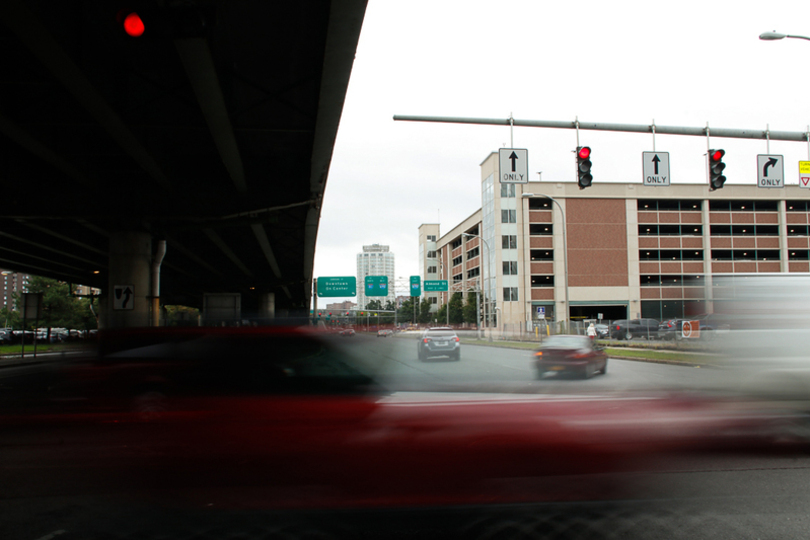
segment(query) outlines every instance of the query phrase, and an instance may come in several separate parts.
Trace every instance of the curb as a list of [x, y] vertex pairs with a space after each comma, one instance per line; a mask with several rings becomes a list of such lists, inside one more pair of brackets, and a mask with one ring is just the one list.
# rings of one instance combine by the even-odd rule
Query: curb
[[673, 360], [668, 360], [632, 357], [612, 355], [608, 358], [635, 361], [679, 366], [684, 367], [703, 368], [720, 369], [717, 365], [701, 363], [700, 364]]

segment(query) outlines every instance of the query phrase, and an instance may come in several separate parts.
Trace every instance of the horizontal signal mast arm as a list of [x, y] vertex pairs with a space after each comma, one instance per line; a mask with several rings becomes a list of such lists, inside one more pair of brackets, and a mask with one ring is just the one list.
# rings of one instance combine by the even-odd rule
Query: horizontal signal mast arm
[[708, 129], [710, 136], [714, 138], [765, 139], [785, 141], [807, 142], [810, 137], [810, 132], [802, 132], [717, 128], [707, 128], [649, 125], [581, 122], [550, 121], [542, 120], [522, 120], [510, 118], [500, 119], [395, 115], [393, 120], [401, 121], [448, 123], [531, 127], [561, 129], [572, 129], [637, 133], [648, 133], [663, 134], [706, 137]]

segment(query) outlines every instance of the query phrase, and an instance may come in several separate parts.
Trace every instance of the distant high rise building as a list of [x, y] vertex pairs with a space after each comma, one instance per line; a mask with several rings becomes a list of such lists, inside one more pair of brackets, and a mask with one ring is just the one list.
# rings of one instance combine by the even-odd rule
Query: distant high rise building
[[[396, 297], [395, 288], [395, 255], [389, 251], [389, 246], [377, 244], [363, 246], [363, 252], [357, 254], [357, 297], [358, 309], [364, 309], [370, 300], [380, 300], [383, 308], [388, 301], [394, 302]], [[389, 291], [387, 297], [366, 297], [365, 292], [365, 276], [387, 276]]]
[[344, 311], [342, 312], [353, 310], [357, 308], [357, 303], [350, 301], [343, 301], [345, 302], [326, 304], [325, 310], [340, 311]]
[[27, 292], [27, 287], [30, 276], [22, 273], [0, 269], [0, 276], [2, 277], [3, 293], [1, 306], [6, 308], [13, 309], [14, 305], [13, 294]]
[[424, 292], [424, 280], [435, 280], [439, 279], [440, 269], [440, 262], [437, 251], [437, 241], [440, 236], [440, 224], [422, 224], [419, 228], [419, 269], [422, 282], [422, 295], [419, 301], [426, 300], [431, 303], [431, 312], [438, 311], [439, 299], [440, 293], [434, 292]]

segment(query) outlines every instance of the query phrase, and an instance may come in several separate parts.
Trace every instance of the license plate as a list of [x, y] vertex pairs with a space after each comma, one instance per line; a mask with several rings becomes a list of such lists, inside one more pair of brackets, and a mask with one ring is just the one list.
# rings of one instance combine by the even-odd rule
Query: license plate
[[437, 341], [436, 344], [437, 346], [441, 346], [442, 347], [447, 345], [447, 342], [445, 341]]
[[548, 369], [551, 371], [561, 371], [565, 369], [563, 366], [553, 366]]

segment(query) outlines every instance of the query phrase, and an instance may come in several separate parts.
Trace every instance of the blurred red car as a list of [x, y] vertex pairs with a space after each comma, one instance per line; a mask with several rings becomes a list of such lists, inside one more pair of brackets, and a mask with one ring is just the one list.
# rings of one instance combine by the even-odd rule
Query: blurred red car
[[[145, 500], [200, 505], [216, 501], [217, 507], [284, 509], [395, 508], [615, 498], [624, 481], [621, 472], [640, 470], [658, 452], [706, 447], [730, 440], [735, 446], [769, 420], [705, 399], [651, 396], [584, 396], [407, 392], [387, 392], [366, 375], [336, 337], [294, 329], [230, 328], [122, 331], [103, 337], [98, 361], [71, 368], [69, 381], [55, 389], [53, 406], [0, 415], [4, 437], [26, 452], [6, 451], [0, 457], [20, 496], [37, 496], [53, 492], [82, 494], [88, 492], [149, 494]], [[577, 336], [559, 336], [541, 350], [554, 366], [605, 368], [586, 338], [562, 348]]]
[[535, 354], [535, 363], [537, 378], [541, 379], [548, 373], [571, 373], [585, 378], [589, 378], [596, 373], [606, 374], [608, 358], [602, 347], [595, 344], [593, 340], [587, 336], [573, 335], [554, 335], [544, 340], [542, 346]]

